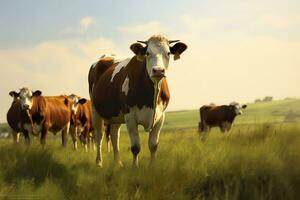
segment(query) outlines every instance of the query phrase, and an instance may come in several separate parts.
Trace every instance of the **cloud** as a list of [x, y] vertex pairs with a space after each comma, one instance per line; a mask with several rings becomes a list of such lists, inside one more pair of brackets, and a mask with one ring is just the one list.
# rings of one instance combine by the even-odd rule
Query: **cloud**
[[85, 16], [87, 17], [83, 17], [80, 21], [81, 32], [86, 32], [95, 22], [93, 18], [89, 16]]
[[169, 30], [168, 26], [156, 21], [152, 21], [150, 22], [139, 24], [128, 26], [121, 26], [117, 28], [117, 30], [123, 33], [139, 35], [143, 35], [146, 37], [150, 36], [154, 34], [165, 34], [169, 33], [170, 30]]
[[110, 53], [118, 53], [115, 43], [110, 39], [102, 37], [84, 41], [73, 40], [57, 41], [46, 41], [33, 46], [15, 49], [0, 49], [0, 64], [1, 68], [0, 81], [0, 87], [2, 102], [0, 105], [0, 122], [5, 120], [4, 116], [8, 109], [12, 100], [8, 94], [12, 90], [17, 90], [22, 87], [26, 86], [35, 90], [40, 89], [44, 95], [55, 95], [75, 93], [83, 97], [89, 98], [88, 93], [88, 88], [87, 77], [90, 66], [103, 54]]

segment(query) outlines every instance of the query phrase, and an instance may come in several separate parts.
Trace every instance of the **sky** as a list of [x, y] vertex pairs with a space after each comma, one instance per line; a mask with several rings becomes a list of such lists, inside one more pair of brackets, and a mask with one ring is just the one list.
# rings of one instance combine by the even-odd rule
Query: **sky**
[[96, 0], [0, 0], [0, 122], [6, 122], [6, 113], [13, 99], [7, 94], [13, 90], [17, 91], [24, 86], [41, 90], [44, 95], [76, 94], [89, 99], [87, 77], [89, 68], [103, 54], [113, 54], [129, 57], [134, 55], [128, 47], [137, 40], [147, 40], [152, 34], [162, 34], [172, 40], [178, 39], [187, 44], [189, 48], [182, 54], [181, 59], [170, 62], [167, 80], [171, 94], [171, 98], [168, 110], [196, 109], [202, 105], [213, 102], [217, 104], [227, 104], [233, 101], [244, 103], [252, 102], [256, 99], [271, 95], [276, 99], [300, 96], [300, 0], [294, 0], [225, 0], [165, 0], [136, 0], [120, 1], [112, 0], [108, 1]]

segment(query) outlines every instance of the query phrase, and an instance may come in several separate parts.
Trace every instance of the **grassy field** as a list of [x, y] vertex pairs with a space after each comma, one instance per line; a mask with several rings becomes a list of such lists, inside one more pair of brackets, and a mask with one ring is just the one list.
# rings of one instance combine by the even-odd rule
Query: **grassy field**
[[250, 104], [245, 112], [245, 116], [240, 116], [229, 133], [222, 135], [218, 129], [213, 129], [205, 142], [201, 142], [199, 136], [196, 131], [199, 118], [197, 110], [168, 113], [166, 123], [161, 135], [157, 159], [155, 165], [149, 166], [149, 151], [147, 147], [147, 134], [141, 133], [142, 149], [140, 155], [140, 166], [137, 170], [131, 167], [132, 157], [129, 149], [130, 143], [126, 132], [122, 131], [121, 136], [121, 158], [125, 167], [121, 168], [113, 166], [113, 153], [108, 153], [104, 147], [104, 168], [98, 168], [95, 164], [95, 152], [84, 153], [82, 148], [74, 152], [71, 144], [64, 150], [60, 145], [60, 135], [48, 138], [47, 148], [43, 150], [36, 140], [28, 149], [25, 145], [13, 145], [10, 139], [0, 139], [0, 199], [142, 199], [296, 199], [300, 199], [300, 123], [297, 117], [300, 112], [300, 100], [292, 99], [266, 103]]

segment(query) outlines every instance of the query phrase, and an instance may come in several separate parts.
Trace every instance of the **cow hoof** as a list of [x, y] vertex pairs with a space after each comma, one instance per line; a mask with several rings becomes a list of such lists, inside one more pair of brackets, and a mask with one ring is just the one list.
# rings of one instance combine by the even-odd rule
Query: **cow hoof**
[[115, 164], [117, 167], [123, 168], [124, 166], [122, 162], [123, 161], [116, 161]]
[[102, 161], [98, 160], [96, 160], [96, 165], [101, 168], [102, 168]]

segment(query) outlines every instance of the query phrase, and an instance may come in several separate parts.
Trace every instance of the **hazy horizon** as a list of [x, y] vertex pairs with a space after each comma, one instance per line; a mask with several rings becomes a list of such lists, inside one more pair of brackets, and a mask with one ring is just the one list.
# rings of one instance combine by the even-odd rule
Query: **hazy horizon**
[[121, 2], [113, 0], [109, 2], [93, 0], [88, 2], [84, 1], [42, 1], [30, 0], [26, 1], [8, 1], [0, 3], [1, 28], [0, 33], [0, 92], [2, 99], [0, 106], [0, 122], [6, 122], [6, 113], [13, 99], [8, 95], [9, 91], [16, 90], [24, 86], [41, 90], [44, 95], [76, 94], [89, 99], [88, 91], [87, 76], [90, 66], [103, 54], [116, 54], [122, 56], [134, 56], [128, 47], [137, 40], [145, 40], [154, 34], [164, 34], [170, 39], [179, 39], [188, 45], [188, 49], [182, 55], [180, 60], [176, 61], [171, 60], [167, 78], [171, 94], [171, 100], [167, 111], [195, 109], [204, 104], [213, 102], [217, 104], [227, 104], [233, 101], [244, 103], [252, 102], [258, 98], [262, 99], [266, 96], [272, 96], [276, 99], [283, 99], [287, 97], [300, 97], [300, 1], [290, 0], [283, 2], [278, 0], [252, 1], [243, 2], [235, 0], [222, 1], [212, 0], [198, 1], [194, 0], [180, 1], [139, 1]]

